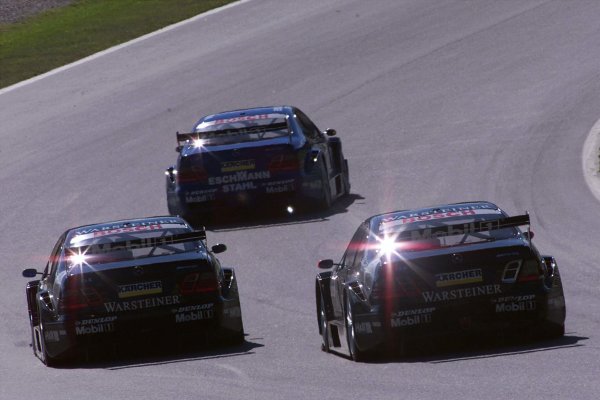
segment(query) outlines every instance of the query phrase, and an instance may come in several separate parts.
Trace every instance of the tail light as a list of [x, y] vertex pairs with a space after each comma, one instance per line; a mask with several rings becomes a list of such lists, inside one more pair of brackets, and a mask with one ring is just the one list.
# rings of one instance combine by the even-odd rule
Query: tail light
[[542, 272], [539, 264], [536, 260], [532, 259], [524, 262], [518, 277], [518, 282], [526, 282], [538, 280], [542, 278]]
[[219, 284], [216, 278], [212, 272], [195, 272], [185, 276], [181, 283], [180, 290], [181, 294], [185, 295], [198, 294], [204, 294], [213, 292], [217, 292], [219, 289]]
[[66, 312], [71, 312], [81, 310], [90, 307], [95, 307], [102, 304], [102, 297], [93, 286], [83, 284], [81, 276], [76, 276], [68, 277], [63, 291], [63, 295], [58, 304], [59, 311]]
[[299, 170], [299, 160], [295, 154], [281, 154], [274, 157], [271, 161], [269, 165], [269, 172], [291, 172]]
[[176, 176], [177, 183], [188, 183], [206, 181], [208, 174], [205, 169], [201, 166], [192, 166], [194, 167], [183, 168], [179, 170]]

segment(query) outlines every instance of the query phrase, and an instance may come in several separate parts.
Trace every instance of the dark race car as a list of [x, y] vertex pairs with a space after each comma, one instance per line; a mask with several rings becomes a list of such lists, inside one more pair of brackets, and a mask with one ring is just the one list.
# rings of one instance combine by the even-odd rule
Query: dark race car
[[87, 355], [90, 348], [126, 340], [142, 341], [154, 335], [162, 341], [176, 337], [194, 344], [200, 341], [221, 338], [225, 343], [235, 344], [244, 342], [244, 334], [235, 271], [230, 268], [222, 268], [214, 253], [224, 252], [227, 246], [220, 244], [207, 248], [205, 232], [201, 230], [194, 231], [182, 218], [168, 216], [117, 221], [79, 227], [67, 230], [58, 240], [42, 273], [27, 268], [22, 275], [31, 278], [41, 273], [41, 279], [27, 283], [26, 292], [31, 327], [33, 351], [47, 366], [72, 356]]
[[279, 204], [282, 209], [289, 207], [295, 208], [328, 209], [332, 202], [350, 191], [348, 164], [342, 153], [342, 143], [332, 128], [322, 132], [300, 109], [290, 106], [246, 109], [226, 112], [204, 117], [197, 122], [191, 133], [177, 134], [179, 156], [176, 165], [166, 169], [166, 188], [168, 208], [171, 215], [181, 215], [191, 220], [210, 215], [213, 211], [239, 206], [251, 207], [258, 204]]
[[490, 202], [469, 202], [375, 215], [362, 223], [352, 238], [340, 262], [334, 264], [332, 260], [320, 260], [318, 268], [333, 270], [319, 273], [316, 280], [316, 309], [323, 350], [346, 353], [355, 361], [386, 350], [404, 353], [422, 337], [434, 342], [451, 337], [462, 338], [487, 333], [532, 333], [545, 337], [558, 337], [564, 334], [565, 302], [561, 280], [555, 259], [551, 256], [541, 255], [531, 242], [534, 233], [519, 230], [518, 226], [529, 225], [529, 215], [511, 217]]

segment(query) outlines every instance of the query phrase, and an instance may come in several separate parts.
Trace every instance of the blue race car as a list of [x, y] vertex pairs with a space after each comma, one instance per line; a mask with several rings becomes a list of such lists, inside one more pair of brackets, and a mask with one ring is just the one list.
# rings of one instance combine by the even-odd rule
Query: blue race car
[[342, 143], [332, 128], [322, 132], [299, 108], [288, 106], [236, 110], [202, 117], [196, 124], [191, 133], [176, 133], [178, 145], [176, 151], [180, 153], [176, 165], [166, 169], [166, 188], [168, 208], [171, 215], [180, 215], [187, 219], [196, 220], [222, 210], [240, 206], [252, 207], [261, 204], [279, 204], [290, 211], [296, 208], [324, 210], [330, 207], [333, 201], [350, 192], [348, 164], [342, 153]]

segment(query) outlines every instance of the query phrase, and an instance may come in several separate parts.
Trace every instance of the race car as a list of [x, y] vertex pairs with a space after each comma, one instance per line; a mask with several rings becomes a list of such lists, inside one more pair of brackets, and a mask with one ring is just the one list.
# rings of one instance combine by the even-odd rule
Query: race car
[[155, 337], [163, 341], [171, 337], [192, 344], [220, 339], [227, 344], [240, 344], [245, 340], [235, 271], [231, 268], [223, 268], [214, 254], [227, 250], [223, 243], [207, 248], [205, 230], [193, 230], [185, 220], [171, 215], [102, 223], [69, 229], [60, 236], [53, 249], [43, 273], [31, 268], [23, 271], [23, 277], [31, 278], [41, 275], [40, 279], [31, 281], [26, 285], [26, 293], [34, 354], [48, 366], [76, 357], [88, 357], [90, 348], [116, 345], [120, 341], [135, 340], [140, 341]]
[[180, 215], [191, 221], [210, 216], [213, 212], [240, 206], [251, 207], [262, 203], [290, 211], [296, 209], [323, 210], [329, 208], [333, 201], [350, 192], [348, 161], [344, 158], [341, 142], [333, 128], [322, 132], [299, 108], [288, 106], [255, 108], [230, 111], [203, 117], [195, 125], [191, 133], [177, 133], [176, 151], [180, 153], [176, 164], [165, 170], [168, 211], [172, 215]]
[[[431, 343], [442, 342], [447, 339], [493, 335], [499, 332], [520, 335], [533, 334], [537, 337], [559, 337], [564, 335], [566, 309], [560, 273], [555, 259], [549, 255], [541, 255], [532, 243], [533, 233], [529, 229], [529, 215], [509, 216], [494, 204], [480, 201], [450, 204], [417, 209], [391, 212], [370, 217], [359, 226], [340, 261], [336, 264], [330, 259], [321, 260], [317, 267], [328, 270], [317, 275], [315, 284], [317, 319], [323, 350], [344, 353], [357, 362], [383, 352], [404, 355], [425, 337]], [[526, 225], [528, 230], [522, 231], [517, 227]]]

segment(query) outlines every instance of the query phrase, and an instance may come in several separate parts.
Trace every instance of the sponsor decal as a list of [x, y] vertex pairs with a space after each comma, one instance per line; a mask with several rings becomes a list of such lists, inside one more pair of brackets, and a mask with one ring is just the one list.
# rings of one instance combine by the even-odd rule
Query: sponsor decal
[[234, 174], [219, 176], [214, 176], [209, 177], [208, 182], [209, 185], [217, 185], [234, 183], [243, 182], [254, 180], [270, 179], [271, 175], [269, 171], [258, 171], [254, 172], [242, 171], [238, 171]]
[[225, 315], [230, 317], [231, 318], [237, 318], [241, 317], [241, 308], [238, 306], [234, 306], [236, 307], [227, 308], [223, 311]]
[[196, 127], [196, 132], [204, 128], [221, 124], [228, 124], [240, 122], [251, 121], [257, 121], [269, 119], [275, 119], [280, 118], [285, 119], [287, 116], [284, 114], [261, 114], [257, 115], [249, 115], [223, 119], [219, 119], [212, 121], [205, 121], [200, 124]]
[[44, 337], [45, 341], [50, 342], [58, 342], [59, 340], [59, 331], [57, 330], [44, 330]]
[[463, 284], [476, 283], [483, 281], [482, 273], [482, 269], [474, 269], [472, 270], [468, 270], [446, 273], [439, 274], [435, 275], [436, 283], [436, 287], [444, 287]]
[[266, 189], [266, 193], [280, 193], [294, 191], [294, 186], [289, 184], [287, 185], [267, 186]]
[[196, 305], [190, 306], [180, 307], [176, 309], [175, 318], [175, 323], [182, 323], [196, 321], [201, 320], [210, 319], [214, 317], [214, 303], [209, 303], [207, 304]]
[[422, 292], [423, 299], [428, 303], [457, 300], [462, 299], [482, 296], [499, 294], [503, 293], [499, 284], [491, 284], [468, 288], [463, 288], [441, 291], [426, 291]]
[[114, 322], [117, 318], [117, 316], [109, 316], [105, 317], [93, 318], [83, 320], [75, 321], [75, 331], [76, 335], [84, 335], [114, 332], [115, 328]]
[[215, 194], [218, 190], [218, 187], [213, 189], [201, 190], [197, 190], [186, 192], [186, 196], [185, 199], [186, 203], [194, 203], [210, 201], [215, 201]]
[[392, 328], [410, 326], [431, 323], [432, 321], [432, 314], [436, 308], [434, 307], [428, 307], [428, 308], [408, 310], [403, 310], [392, 313], [391, 316], [392, 317], [390, 322]]
[[225, 162], [221, 162], [221, 172], [232, 172], [246, 170], [250, 170], [255, 169], [255, 160], [241, 160]]
[[113, 312], [132, 311], [163, 306], [179, 304], [181, 300], [179, 295], [174, 295], [170, 296], [166, 296], [135, 300], [118, 302], [109, 302], [103, 303], [107, 312]]
[[399, 220], [407, 218], [426, 216], [434, 214], [445, 214], [453, 212], [459, 212], [473, 210], [485, 210], [484, 214], [487, 213], [493, 213], [498, 214], [501, 212], [496, 209], [488, 205], [471, 205], [469, 206], [458, 206], [438, 208], [434, 209], [417, 212], [412, 212], [412, 211], [396, 213], [382, 218], [382, 222], [385, 223]]
[[[184, 226], [179, 220], [175, 219], [154, 219], [146, 221], [139, 221], [106, 225], [97, 226], [86, 228], [81, 228], [74, 233], [77, 235], [83, 235], [91, 233], [98, 232], [107, 231], [116, 229], [140, 227], [157, 225], [174, 224], [174, 226], [179, 228]], [[75, 236], [72, 240], [78, 241], [82, 240]]]
[[461, 210], [432, 213], [426, 213], [421, 215], [412, 213], [396, 218], [384, 220], [380, 226], [380, 230], [387, 229], [394, 226], [398, 226], [418, 222], [446, 219], [453, 217], [480, 215], [497, 215], [501, 212], [492, 213], [493, 210], [485, 209], [479, 209], [475, 210]]
[[162, 281], [153, 281], [149, 282], [143, 282], [131, 284], [123, 285], [118, 286], [118, 294], [119, 298], [126, 298], [144, 295], [157, 294], [162, 293]]
[[356, 333], [367, 334], [372, 334], [373, 332], [371, 322], [367, 321], [365, 322], [359, 322], [355, 324], [355, 331]]
[[510, 296], [493, 299], [493, 303], [495, 303], [495, 312], [498, 313], [512, 312], [531, 311], [535, 310], [537, 306], [535, 299], [535, 295], [524, 295], [522, 296]]
[[248, 190], [257, 189], [256, 185], [252, 182], [244, 182], [242, 183], [228, 184], [222, 185], [222, 189], [224, 193], [235, 192], [246, 190]]

